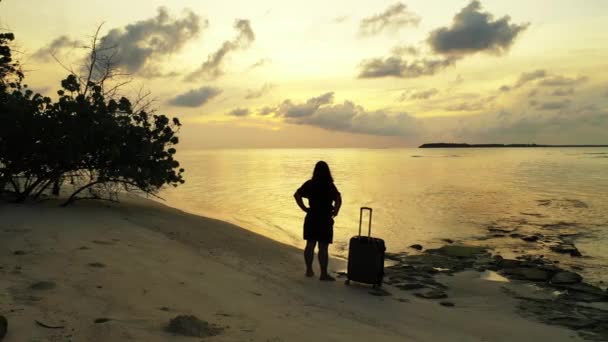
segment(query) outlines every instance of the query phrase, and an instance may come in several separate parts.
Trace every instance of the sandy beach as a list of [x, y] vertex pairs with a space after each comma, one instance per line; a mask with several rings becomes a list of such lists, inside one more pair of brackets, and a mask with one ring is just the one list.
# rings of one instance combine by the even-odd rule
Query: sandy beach
[[[369, 287], [358, 285], [346, 286], [342, 280], [331, 283], [305, 277], [301, 251], [224, 222], [185, 213], [149, 200], [129, 197], [117, 204], [82, 202], [64, 209], [51, 201], [35, 205], [0, 204], [0, 314], [8, 318], [8, 332], [3, 341], [199, 341], [201, 338], [175, 336], [165, 330], [169, 320], [178, 315], [194, 315], [219, 327], [222, 332], [204, 341], [518, 341], [580, 341], [574, 331], [524, 318], [516, 313], [516, 300], [505, 294], [505, 287], [523, 289], [522, 285], [482, 280], [477, 272], [463, 272], [440, 280], [449, 287], [448, 294], [455, 307], [442, 307], [437, 300], [422, 299], [387, 285], [388, 296], [372, 296]], [[331, 271], [345, 270], [344, 260], [331, 260]]]

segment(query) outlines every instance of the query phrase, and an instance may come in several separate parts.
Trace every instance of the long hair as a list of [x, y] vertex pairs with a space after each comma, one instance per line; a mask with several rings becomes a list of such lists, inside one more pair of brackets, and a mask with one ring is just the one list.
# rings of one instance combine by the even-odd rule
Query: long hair
[[325, 183], [333, 183], [333, 179], [328, 165], [326, 162], [322, 161], [318, 161], [315, 166], [313, 173], [312, 180], [315, 181]]

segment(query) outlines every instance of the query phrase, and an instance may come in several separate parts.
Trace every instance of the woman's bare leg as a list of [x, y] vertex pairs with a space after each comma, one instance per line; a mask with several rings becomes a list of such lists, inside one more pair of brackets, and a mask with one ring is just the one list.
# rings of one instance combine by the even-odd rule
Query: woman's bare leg
[[321, 270], [320, 280], [331, 281], [335, 280], [334, 278], [329, 275], [327, 270], [328, 268], [328, 249], [329, 243], [319, 242], [319, 246], [318, 257]]
[[314, 259], [314, 251], [317, 241], [311, 240], [307, 240], [307, 243], [304, 251], [304, 255], [306, 266], [306, 277], [310, 277], [314, 276], [314, 272], [312, 267]]

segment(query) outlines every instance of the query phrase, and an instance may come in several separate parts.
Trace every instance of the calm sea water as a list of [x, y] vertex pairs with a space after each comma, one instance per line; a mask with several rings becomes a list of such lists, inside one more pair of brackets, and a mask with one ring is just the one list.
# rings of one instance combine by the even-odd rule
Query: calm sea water
[[[505, 253], [544, 252], [542, 247], [511, 238], [484, 240], [488, 226], [496, 225], [535, 230], [547, 236], [578, 233], [575, 242], [585, 258], [553, 255], [566, 265], [584, 267], [587, 278], [608, 281], [608, 158], [608, 148], [540, 149], [268, 149], [246, 150], [206, 150], [181, 152], [178, 159], [186, 169], [186, 184], [175, 189], [167, 189], [161, 194], [170, 205], [192, 213], [223, 219], [282, 242], [301, 247], [302, 224], [304, 215], [295, 204], [292, 193], [310, 177], [315, 163], [320, 159], [328, 162], [344, 202], [335, 224], [335, 242], [332, 248], [333, 255], [345, 257], [349, 238], [358, 232], [359, 208], [364, 205], [374, 208], [372, 234], [386, 240], [388, 250], [392, 252], [408, 251], [410, 244], [419, 243], [427, 247], [440, 246], [445, 238], [489, 245]], [[567, 230], [560, 232], [541, 225], [566, 222]]]

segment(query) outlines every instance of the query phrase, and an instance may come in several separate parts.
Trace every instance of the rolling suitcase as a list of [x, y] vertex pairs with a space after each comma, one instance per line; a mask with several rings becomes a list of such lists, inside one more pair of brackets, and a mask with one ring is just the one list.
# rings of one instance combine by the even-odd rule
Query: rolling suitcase
[[[383, 239], [371, 237], [372, 208], [367, 207], [362, 207], [360, 211], [359, 234], [351, 238], [349, 244], [349, 248], [346, 285], [353, 281], [374, 285], [374, 287], [382, 285], [384, 273], [385, 243]], [[363, 215], [364, 210], [369, 210], [369, 215], [368, 236], [362, 236], [361, 234]]]

